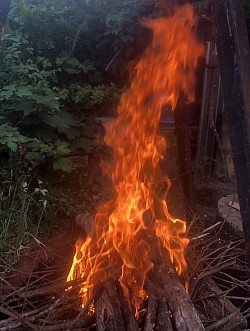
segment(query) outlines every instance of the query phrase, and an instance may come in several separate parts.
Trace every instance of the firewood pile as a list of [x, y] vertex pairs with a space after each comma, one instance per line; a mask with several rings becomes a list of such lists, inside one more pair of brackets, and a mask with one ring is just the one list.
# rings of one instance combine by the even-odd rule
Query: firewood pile
[[[215, 225], [195, 235], [189, 230], [189, 235], [192, 239], [187, 251], [188, 269], [182, 280], [177, 275], [167, 256], [159, 258], [159, 253], [157, 249], [153, 249], [154, 266], [147, 276], [145, 282], [145, 289], [148, 296], [142, 304], [135, 318], [135, 310], [131, 304], [125, 297], [122, 288], [117, 280], [111, 279], [99, 284], [93, 292], [91, 297], [82, 309], [79, 290], [85, 279], [78, 279], [70, 282], [66, 282], [67, 267], [56, 267], [50, 256], [49, 260], [36, 263], [21, 285], [17, 286], [11, 285], [11, 279], [15, 273], [14, 269], [9, 273], [2, 274], [0, 292], [0, 331], [11, 330], [42, 330], [46, 331], [69, 330], [142, 330], [146, 331], [155, 330], [193, 330], [236, 330], [243, 330], [247, 329], [246, 320], [250, 316], [249, 301], [250, 284], [243, 256], [245, 251], [241, 248], [242, 240], [227, 241], [219, 240], [218, 236], [220, 224]], [[237, 309], [229, 299], [235, 298], [241, 302]], [[234, 292], [235, 288], [241, 288], [241, 294], [236, 298]], [[224, 284], [219, 288], [215, 281], [223, 280]], [[237, 276], [232, 276], [229, 270], [237, 271]], [[189, 296], [183, 284], [188, 287]]]

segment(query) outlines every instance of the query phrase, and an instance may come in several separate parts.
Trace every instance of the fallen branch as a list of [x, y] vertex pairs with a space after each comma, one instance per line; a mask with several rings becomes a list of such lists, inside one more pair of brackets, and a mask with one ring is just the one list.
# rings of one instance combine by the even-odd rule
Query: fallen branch
[[216, 330], [221, 327], [224, 326], [231, 321], [235, 319], [239, 319], [240, 314], [238, 310], [226, 316], [222, 319], [205, 328], [205, 331], [211, 331]]
[[25, 319], [19, 314], [15, 311], [13, 311], [9, 306], [8, 308], [0, 307], [0, 312], [8, 316], [9, 316], [18, 321], [20, 321], [20, 324], [28, 326], [31, 330], [38, 331], [38, 328], [33, 324], [27, 320]]

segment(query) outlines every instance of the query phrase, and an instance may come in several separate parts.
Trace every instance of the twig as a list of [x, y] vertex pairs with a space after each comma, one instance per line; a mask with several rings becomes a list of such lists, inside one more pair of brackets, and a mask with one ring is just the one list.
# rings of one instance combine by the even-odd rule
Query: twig
[[225, 298], [227, 298], [231, 300], [239, 300], [246, 301], [244, 302], [250, 301], [250, 297], [244, 297], [234, 296], [230, 296], [226, 295]]
[[189, 233], [189, 232], [192, 227], [197, 221], [198, 220], [200, 219], [200, 216], [196, 215], [194, 215], [190, 223], [187, 228], [185, 235], [187, 237]]
[[25, 325], [29, 327], [31, 329], [35, 331], [38, 331], [38, 328], [32, 323], [26, 320], [19, 314], [15, 311], [13, 311], [9, 306], [8, 308], [0, 307], [0, 312], [6, 315], [11, 317], [16, 320], [20, 321], [20, 323]]
[[207, 270], [205, 268], [204, 272], [200, 273], [197, 278], [193, 286], [192, 287], [192, 291], [191, 289], [190, 295], [192, 298], [195, 289], [199, 281], [204, 278], [218, 272], [235, 263], [235, 260], [228, 260], [230, 261], [223, 262], [218, 265]]
[[220, 152], [223, 165], [225, 174], [225, 177], [229, 182], [231, 179], [228, 172], [227, 165], [225, 157], [224, 152], [219, 135], [215, 125], [214, 121], [210, 121], [210, 126], [212, 130], [213, 128], [213, 132], [217, 142]]
[[20, 298], [27, 298], [25, 299], [31, 298], [35, 296], [39, 296], [47, 294], [55, 293], [58, 290], [68, 288], [74, 285], [78, 285], [84, 281], [83, 279], [78, 280], [74, 280], [67, 282], [66, 283], [65, 278], [63, 282], [58, 284], [58, 283], [48, 286], [44, 286], [41, 288], [37, 288], [33, 290], [17, 293]]
[[70, 324], [69, 329], [72, 329], [77, 323], [81, 317], [88, 313], [89, 309], [89, 308], [91, 304], [101, 292], [103, 288], [103, 284], [100, 284], [96, 286], [96, 288], [93, 293], [91, 297], [89, 298], [84, 307], [80, 312], [73, 322]]
[[205, 331], [212, 331], [225, 325], [235, 318], [239, 315], [239, 311], [238, 310], [230, 314], [218, 321], [214, 323], [206, 328], [205, 327]]

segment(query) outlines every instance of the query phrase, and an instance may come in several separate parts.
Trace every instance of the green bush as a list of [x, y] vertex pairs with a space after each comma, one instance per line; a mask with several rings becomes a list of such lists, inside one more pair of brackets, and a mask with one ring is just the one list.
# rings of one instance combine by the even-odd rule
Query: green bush
[[[67, 0], [13, 0], [0, 50], [0, 250], [5, 253], [11, 250], [16, 256], [28, 246], [31, 237], [40, 238], [44, 229], [54, 228], [53, 221], [61, 211], [71, 213], [82, 211], [86, 208], [86, 202], [90, 205], [100, 197], [99, 186], [101, 182], [98, 178], [89, 192], [84, 181], [88, 174], [76, 173], [79, 184], [80, 198], [68, 188], [71, 182], [76, 186], [71, 176], [72, 166], [72, 155], [81, 153], [94, 156], [100, 149], [96, 142], [93, 123], [96, 116], [113, 115], [120, 96], [128, 80], [127, 66], [130, 60], [139, 57], [151, 33], [137, 24], [139, 15], [156, 15], [158, 10], [153, 0], [134, 1], [114, 0], [103, 1]], [[50, 174], [54, 181], [42, 178], [39, 168]], [[53, 174], [54, 169], [60, 175], [60, 179]]]
[[[73, 151], [75, 146], [79, 146], [78, 140], [84, 138], [84, 145], [81, 146], [84, 151], [90, 153], [94, 150], [93, 132], [89, 125], [90, 119], [97, 115], [112, 114], [119, 97], [119, 90], [112, 81], [113, 74], [119, 69], [124, 70], [135, 49], [142, 48], [144, 38], [138, 38], [143, 30], [137, 24], [138, 13], [143, 12], [145, 5], [149, 5], [150, 1], [143, 1], [143, 4], [126, 4], [122, 1], [74, 1], [64, 0], [56, 2], [52, 0], [45, 1], [39, 0], [14, 0], [8, 19], [8, 24], [1, 47], [0, 56], [0, 152], [5, 159], [11, 156], [24, 168], [33, 168], [49, 158], [53, 160], [54, 168], [66, 171], [71, 171], [70, 161], [62, 157]], [[125, 81], [119, 83], [121, 88]]]

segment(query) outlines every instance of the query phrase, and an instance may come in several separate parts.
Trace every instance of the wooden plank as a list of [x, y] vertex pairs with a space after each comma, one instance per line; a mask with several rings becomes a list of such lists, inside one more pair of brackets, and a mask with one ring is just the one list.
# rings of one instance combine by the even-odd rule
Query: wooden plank
[[245, 21], [236, 19], [236, 17], [240, 17], [240, 12], [242, 9], [242, 0], [232, 0], [228, 1], [222, 0], [211, 0], [213, 11], [214, 21], [216, 29], [217, 45], [222, 81], [223, 90], [224, 94], [225, 108], [228, 119], [230, 139], [232, 150], [236, 177], [241, 214], [246, 244], [247, 259], [250, 267], [250, 143], [249, 112], [246, 94], [247, 90], [246, 85], [246, 79], [243, 73], [244, 67], [244, 57], [241, 50], [239, 41], [244, 30]]
[[[210, 172], [213, 164], [212, 161], [214, 156], [215, 140], [215, 129], [217, 120], [217, 116], [219, 107], [219, 99], [221, 99], [221, 87], [218, 66], [217, 50], [216, 49], [215, 43], [211, 41], [206, 41], [206, 49], [205, 68], [203, 82], [203, 88], [201, 109], [200, 113], [199, 130], [195, 163], [195, 182], [198, 178], [198, 173], [207, 174]], [[205, 163], [204, 160], [210, 161]]]
[[[248, 112], [250, 112], [250, 53], [248, 37], [244, 9], [242, 4], [242, 0], [239, 1], [235, 0], [230, 0], [232, 20], [232, 25], [235, 32], [237, 46], [236, 50], [239, 58], [240, 73], [242, 76], [243, 85], [245, 101], [247, 105]], [[250, 113], [249, 115], [248, 114], [250, 120]], [[250, 121], [249, 124], [250, 126]]]

